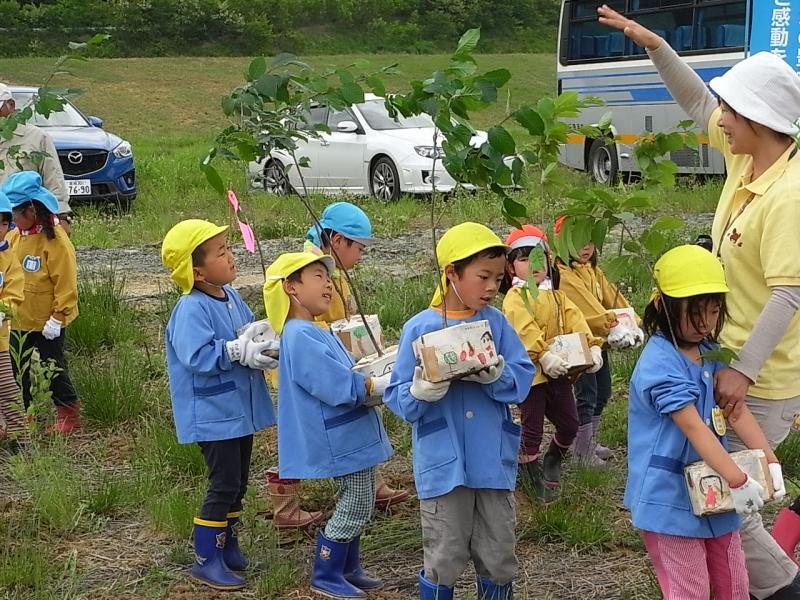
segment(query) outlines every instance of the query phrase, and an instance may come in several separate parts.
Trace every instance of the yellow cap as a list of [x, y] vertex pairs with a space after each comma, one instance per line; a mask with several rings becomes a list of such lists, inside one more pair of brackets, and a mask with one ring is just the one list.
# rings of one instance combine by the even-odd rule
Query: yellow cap
[[[450, 228], [439, 240], [436, 249], [439, 266], [443, 269], [449, 264], [469, 257], [489, 248], [496, 247], [508, 248], [492, 230], [484, 225], [472, 222], [465, 222]], [[438, 306], [442, 304], [441, 289], [446, 291], [448, 283], [446, 275], [442, 272], [441, 288], [437, 287], [430, 306]]]
[[201, 244], [215, 236], [228, 230], [229, 226], [219, 226], [207, 221], [198, 219], [189, 219], [178, 223], [169, 230], [165, 236], [162, 244], [161, 253], [162, 263], [171, 270], [171, 277], [180, 287], [182, 294], [187, 294], [194, 288], [194, 279], [191, 255]]
[[283, 287], [282, 283], [287, 277], [308, 265], [317, 262], [323, 263], [331, 274], [335, 269], [335, 263], [333, 258], [327, 255], [320, 255], [309, 252], [298, 252], [296, 253], [285, 253], [279, 256], [266, 270], [266, 281], [263, 289], [263, 293], [267, 317], [272, 327], [277, 334], [281, 334], [289, 312], [290, 300]]
[[729, 289], [726, 283], [722, 264], [711, 252], [697, 245], [682, 245], [668, 251], [655, 263], [654, 274], [660, 292], [674, 298], [685, 298], [698, 295], [716, 293], [727, 293]]

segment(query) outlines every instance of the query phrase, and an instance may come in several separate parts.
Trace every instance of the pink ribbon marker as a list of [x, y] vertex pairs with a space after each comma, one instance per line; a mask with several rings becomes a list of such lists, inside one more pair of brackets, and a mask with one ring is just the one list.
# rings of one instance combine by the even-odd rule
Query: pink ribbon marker
[[235, 193], [230, 189], [227, 193], [229, 203], [231, 204], [235, 212], [239, 213], [239, 204], [238, 199]]
[[247, 251], [253, 255], [256, 251], [256, 242], [254, 234], [251, 227], [247, 224], [240, 221], [238, 223], [243, 239], [244, 245]]

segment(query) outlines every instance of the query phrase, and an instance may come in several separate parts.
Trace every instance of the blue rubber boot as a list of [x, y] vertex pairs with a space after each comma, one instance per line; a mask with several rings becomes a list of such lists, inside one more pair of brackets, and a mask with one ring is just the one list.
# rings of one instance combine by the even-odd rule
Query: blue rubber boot
[[513, 584], [509, 583], [504, 585], [498, 585], [487, 579], [478, 577], [476, 582], [477, 586], [477, 590], [478, 600], [512, 600], [513, 596]]
[[244, 579], [230, 570], [226, 565], [223, 556], [226, 538], [227, 521], [211, 521], [195, 518], [194, 523], [195, 553], [195, 561], [191, 570], [191, 577], [200, 583], [219, 590], [234, 590], [243, 588], [246, 584]]
[[445, 586], [437, 585], [429, 581], [425, 578], [424, 571], [420, 571], [418, 575], [420, 592], [420, 600], [453, 600], [454, 588]]
[[237, 571], [241, 572], [247, 570], [249, 562], [244, 556], [241, 551], [238, 537], [240, 532], [244, 527], [241, 521], [241, 511], [227, 513], [226, 541], [223, 556], [225, 564], [233, 571]]
[[384, 584], [380, 579], [372, 577], [365, 572], [362, 567], [360, 561], [360, 536], [358, 536], [350, 542], [344, 569], [344, 576], [347, 581], [360, 589], [365, 590], [377, 589]]
[[313, 590], [327, 597], [339, 599], [355, 599], [366, 598], [366, 593], [346, 580], [344, 576], [344, 569], [348, 556], [350, 543], [332, 541], [326, 538], [321, 530], [318, 535], [311, 584]]

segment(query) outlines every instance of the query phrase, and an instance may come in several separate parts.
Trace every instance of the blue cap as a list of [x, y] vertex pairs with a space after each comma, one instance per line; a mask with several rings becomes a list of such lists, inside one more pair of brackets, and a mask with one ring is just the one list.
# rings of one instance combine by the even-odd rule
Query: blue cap
[[0, 213], [12, 213], [12, 207], [10, 202], [7, 196], [0, 190]]
[[31, 171], [23, 171], [9, 175], [0, 187], [0, 192], [6, 195], [13, 209], [32, 200], [37, 200], [43, 204], [51, 213], [58, 214], [59, 204], [57, 198], [46, 188], [42, 184], [41, 176], [37, 172]]
[[[349, 239], [366, 245], [373, 240], [371, 223], [365, 212], [360, 208], [348, 202], [338, 202], [329, 205], [324, 210], [320, 219], [320, 224], [323, 229], [331, 229]], [[305, 237], [318, 247], [322, 248], [321, 232], [312, 224]]]

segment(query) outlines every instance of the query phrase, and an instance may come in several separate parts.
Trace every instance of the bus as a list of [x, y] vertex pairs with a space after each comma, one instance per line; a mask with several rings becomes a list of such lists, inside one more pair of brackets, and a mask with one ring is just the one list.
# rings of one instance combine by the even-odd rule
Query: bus
[[[572, 134], [560, 150], [560, 161], [567, 166], [589, 172], [595, 181], [612, 184], [620, 173], [638, 173], [632, 148], [643, 132], [674, 131], [678, 123], [689, 118], [674, 102], [644, 50], [637, 47], [619, 31], [601, 25], [597, 20], [598, 0], [563, 0], [561, 10], [556, 71], [558, 93], [576, 91], [581, 97], [598, 96], [605, 105], [584, 109], [579, 120], [581, 124], [596, 124], [605, 112], [612, 111], [614, 142]], [[659, 34], [680, 54], [707, 84], [749, 54], [764, 50], [782, 56], [795, 70], [800, 70], [800, 0], [608, 0], [606, 4]], [[669, 157], [678, 167], [678, 173], [723, 174], [725, 169], [723, 157], [709, 146], [704, 133], [707, 123], [694, 125], [700, 141], [698, 149], [686, 147], [671, 153]]]

